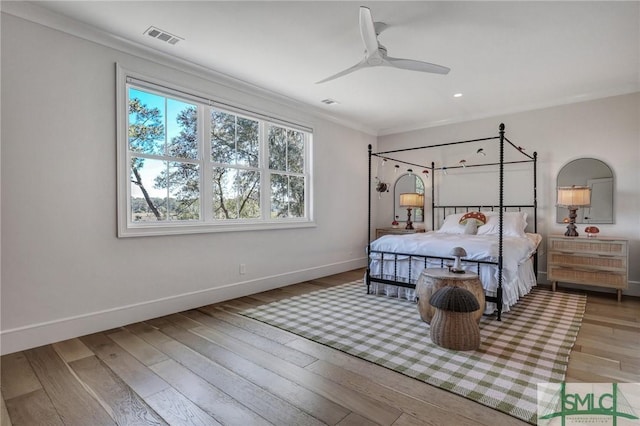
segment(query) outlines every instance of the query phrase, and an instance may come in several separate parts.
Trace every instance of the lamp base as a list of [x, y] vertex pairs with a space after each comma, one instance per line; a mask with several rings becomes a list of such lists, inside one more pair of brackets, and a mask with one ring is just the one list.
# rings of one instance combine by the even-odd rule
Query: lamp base
[[576, 211], [577, 213], [577, 209], [569, 208], [570, 213], [569, 217], [570, 221], [567, 227], [567, 230], [564, 235], [566, 236], [575, 237], [579, 236], [577, 229], [575, 225], [575, 220], [577, 216]]
[[414, 228], [412, 224], [411, 217], [411, 208], [407, 208], [407, 220], [406, 224], [405, 229], [409, 230], [413, 230]]
[[567, 231], [563, 234], [566, 236], [575, 237], [579, 236], [578, 231], [577, 233], [576, 228], [574, 224], [572, 228], [570, 224], [568, 227], [567, 225]]

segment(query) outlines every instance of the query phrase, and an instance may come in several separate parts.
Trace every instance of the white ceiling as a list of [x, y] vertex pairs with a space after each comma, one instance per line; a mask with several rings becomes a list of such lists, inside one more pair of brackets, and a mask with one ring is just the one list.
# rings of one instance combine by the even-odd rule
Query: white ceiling
[[[376, 133], [381, 134], [632, 92], [640, 90], [640, 3], [636, 1], [620, 2], [484, 2], [380, 1], [368, 2], [336, 1], [258, 2], [238, 1], [139, 1], [42, 1], [38, 5], [116, 35], [313, 106]], [[362, 59], [363, 52], [358, 23], [359, 5], [369, 6], [375, 20], [385, 22], [389, 27], [378, 37], [391, 56], [421, 60], [451, 67], [452, 71], [446, 76], [382, 67], [364, 69], [318, 86], [315, 82], [353, 65]], [[142, 34], [151, 25], [185, 39], [174, 46]], [[328, 98], [338, 101], [338, 105], [326, 106], [319, 101]], [[453, 98], [454, 93], [464, 93], [461, 98]]]

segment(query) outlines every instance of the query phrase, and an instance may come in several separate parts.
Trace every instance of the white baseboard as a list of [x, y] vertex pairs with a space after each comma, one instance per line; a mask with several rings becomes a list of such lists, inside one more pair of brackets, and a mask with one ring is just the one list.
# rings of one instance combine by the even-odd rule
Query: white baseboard
[[[615, 289], [604, 288], [600, 287], [561, 282], [558, 284], [560, 288], [561, 287], [576, 289], [581, 289], [600, 292], [609, 293], [616, 293]], [[622, 291], [623, 296], [631, 296], [640, 297], [640, 282], [636, 281], [629, 281], [628, 289]], [[539, 271], [537, 279], [538, 283], [547, 284], [551, 284], [548, 280], [546, 271]]]
[[0, 331], [0, 354], [3, 355], [109, 329], [219, 302], [326, 276], [365, 267], [366, 257], [326, 265], [243, 281], [222, 286], [109, 309], [5, 330]]

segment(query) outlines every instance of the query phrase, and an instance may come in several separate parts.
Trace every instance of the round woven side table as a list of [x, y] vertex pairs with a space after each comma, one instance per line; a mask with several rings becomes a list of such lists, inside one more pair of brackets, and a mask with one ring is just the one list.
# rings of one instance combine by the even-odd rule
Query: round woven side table
[[435, 308], [428, 302], [435, 291], [446, 286], [461, 287], [471, 292], [475, 297], [480, 307], [477, 311], [473, 312], [473, 317], [476, 322], [479, 322], [485, 308], [485, 293], [478, 275], [476, 273], [468, 272], [461, 274], [451, 272], [446, 268], [425, 268], [421, 274], [416, 284], [417, 307], [421, 317], [424, 322], [430, 323], [435, 313]]

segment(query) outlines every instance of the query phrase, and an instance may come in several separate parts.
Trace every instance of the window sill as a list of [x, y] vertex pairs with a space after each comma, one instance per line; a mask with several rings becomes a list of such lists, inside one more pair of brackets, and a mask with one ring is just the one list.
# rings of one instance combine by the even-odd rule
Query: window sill
[[142, 224], [131, 226], [120, 227], [118, 231], [118, 238], [171, 235], [178, 235], [208, 233], [231, 232], [292, 229], [308, 228], [317, 227], [316, 223], [312, 221], [290, 221], [285, 223], [281, 222], [241, 223], [236, 222], [234, 223], [210, 225], [199, 223], [174, 225], [170, 224], [163, 225], [155, 224], [146, 225]]

